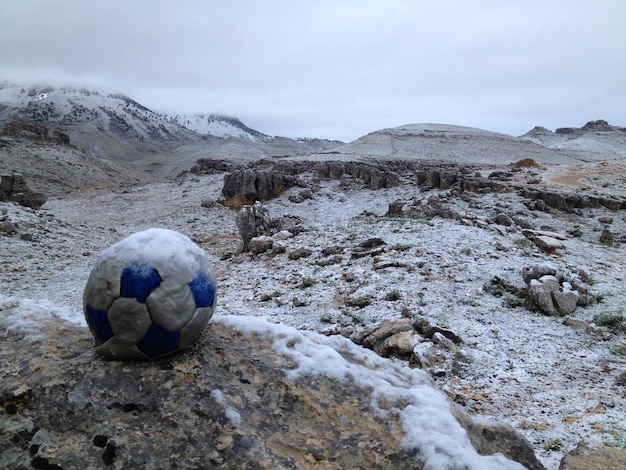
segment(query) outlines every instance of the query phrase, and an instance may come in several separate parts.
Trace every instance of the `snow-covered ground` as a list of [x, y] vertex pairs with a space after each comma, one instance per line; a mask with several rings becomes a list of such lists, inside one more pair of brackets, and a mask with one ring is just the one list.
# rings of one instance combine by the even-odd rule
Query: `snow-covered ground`
[[[563, 454], [576, 446], [584, 437], [619, 446], [626, 446], [626, 387], [617, 385], [616, 377], [626, 369], [624, 336], [589, 324], [599, 314], [622, 314], [625, 301], [626, 259], [623, 246], [608, 246], [598, 243], [599, 231], [612, 218], [612, 228], [624, 228], [625, 215], [602, 209], [582, 210], [584, 216], [528, 210], [515, 193], [473, 195], [466, 200], [448, 196], [439, 200], [474, 224], [443, 218], [409, 220], [383, 217], [391, 201], [425, 196], [412, 183], [371, 192], [352, 182], [322, 181], [310, 200], [293, 204], [287, 197], [302, 190], [296, 187], [266, 205], [271, 217], [298, 216], [305, 230], [294, 236], [274, 241], [285, 247], [285, 253], [252, 256], [238, 253], [239, 238], [235, 222], [236, 212], [218, 203], [223, 175], [192, 176], [175, 182], [92, 190], [49, 200], [39, 212], [0, 202], [7, 218], [18, 225], [19, 233], [31, 233], [33, 242], [17, 235], [0, 237], [0, 283], [5, 302], [20, 300], [82, 325], [82, 291], [91, 267], [101, 250], [137, 231], [156, 226], [180, 231], [200, 244], [213, 260], [218, 284], [217, 315], [264, 316], [273, 322], [328, 334], [353, 332], [386, 319], [420, 315], [436, 325], [450, 329], [463, 338], [458, 354], [464, 358], [462, 369], [437, 371], [435, 380], [448, 395], [472, 414], [510, 423], [529, 439], [546, 468], [556, 469]], [[523, 288], [522, 267], [545, 263], [570, 274], [585, 271], [592, 279], [592, 292], [604, 301], [575, 311], [567, 325], [564, 319], [533, 313], [503, 297], [494, 297], [487, 286], [495, 276]], [[517, 228], [494, 225], [491, 221], [498, 212], [525, 217], [536, 227], [566, 234], [576, 227], [582, 235], [566, 239], [564, 248], [550, 255], [529, 244]], [[386, 251], [376, 257], [351, 258], [351, 249], [372, 236], [384, 239]], [[288, 254], [299, 247], [312, 250], [311, 256], [291, 261]], [[349, 299], [368, 297], [371, 303], [363, 308], [348, 305]], [[337, 258], [330, 264], [322, 249], [339, 246]], [[390, 291], [398, 291], [399, 300], [385, 300]], [[398, 267], [379, 268], [386, 260], [393, 260]]]

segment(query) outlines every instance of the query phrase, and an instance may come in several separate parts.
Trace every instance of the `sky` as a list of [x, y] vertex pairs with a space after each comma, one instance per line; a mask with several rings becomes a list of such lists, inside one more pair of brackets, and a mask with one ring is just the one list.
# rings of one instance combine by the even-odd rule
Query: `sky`
[[626, 126], [626, 2], [622, 0], [303, 0], [0, 0], [0, 80], [24, 84], [81, 85], [120, 91], [153, 110], [175, 114], [216, 113], [238, 118], [250, 127], [267, 134], [294, 137], [315, 137], [351, 141], [372, 131], [412, 123], [442, 123], [475, 127], [518, 136], [539, 125], [549, 128], [579, 127], [592, 120], [603, 119], [614, 125]]

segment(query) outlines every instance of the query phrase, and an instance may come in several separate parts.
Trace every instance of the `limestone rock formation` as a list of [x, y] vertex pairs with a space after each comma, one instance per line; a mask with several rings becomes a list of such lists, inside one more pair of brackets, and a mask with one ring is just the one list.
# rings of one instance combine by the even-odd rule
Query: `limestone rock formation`
[[266, 208], [260, 202], [253, 205], [246, 205], [241, 208], [237, 214], [236, 223], [243, 242], [243, 247], [242, 251], [246, 252], [250, 250], [249, 243], [253, 238], [266, 235], [271, 235], [271, 229], [273, 222], [270, 218]]
[[0, 175], [0, 201], [12, 201], [26, 207], [37, 209], [41, 207], [47, 200], [46, 196], [42, 193], [35, 192], [30, 189], [25, 179], [21, 174], [14, 173], [12, 174], [8, 174]]
[[[582, 294], [586, 302], [588, 292], [580, 279], [570, 279], [561, 273], [557, 273], [551, 266], [535, 265], [526, 267], [522, 271], [522, 276], [527, 285], [527, 303], [529, 308], [538, 310], [548, 315], [561, 316], [572, 313], [576, 308]], [[572, 286], [573, 281], [576, 287]]]
[[626, 451], [619, 448], [606, 446], [596, 442], [588, 441], [583, 441], [572, 451], [563, 457], [558, 470], [617, 470], [626, 468]]
[[0, 467], [7, 469], [38, 468], [99, 468], [106, 464], [121, 468], [309, 469], [322, 468], [463, 468], [542, 469], [528, 442], [506, 426], [477, 423], [447, 400], [424, 373], [386, 360], [340, 337], [328, 337], [270, 324], [250, 317], [222, 317], [207, 328], [202, 339], [185, 353], [151, 363], [122, 363], [96, 358], [88, 330], [60, 320], [40, 320], [41, 332], [8, 328], [0, 345]]
[[[264, 201], [276, 197], [286, 190], [301, 183], [297, 177], [308, 171], [314, 178], [333, 179], [339, 179], [349, 176], [361, 181], [370, 189], [375, 190], [398, 185], [399, 177], [392, 165], [381, 163], [375, 163], [330, 161], [321, 162], [293, 161], [284, 161], [277, 163], [262, 160], [255, 165], [245, 168], [238, 168], [225, 175], [222, 192], [225, 204], [232, 207], [239, 207], [245, 204], [252, 204], [256, 201]], [[219, 168], [227, 168], [218, 162], [204, 161], [198, 161], [192, 170], [195, 173], [210, 173]]]

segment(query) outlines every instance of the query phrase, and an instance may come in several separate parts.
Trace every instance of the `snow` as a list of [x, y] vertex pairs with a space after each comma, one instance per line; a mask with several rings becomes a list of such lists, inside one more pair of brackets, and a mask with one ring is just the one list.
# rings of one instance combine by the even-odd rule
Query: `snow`
[[184, 115], [174, 115], [171, 119], [178, 124], [192, 131], [202, 135], [209, 135], [221, 138], [235, 137], [255, 142], [267, 142], [271, 137], [248, 128], [238, 120], [233, 118], [227, 118], [215, 115], [208, 115], [199, 114], [190, 116]]
[[149, 268], [154, 267], [163, 275], [183, 279], [193, 279], [198, 272], [202, 271], [204, 264], [199, 262], [207, 257], [206, 253], [186, 236], [173, 230], [160, 228], [152, 228], [131, 234], [123, 240], [104, 250], [94, 266], [94, 271], [101, 262], [105, 260], [115, 266], [123, 266], [135, 264]]
[[213, 389], [210, 394], [211, 398], [224, 407], [225, 413], [227, 417], [235, 426], [240, 427], [243, 423], [241, 416], [237, 411], [230, 406], [226, 397], [222, 391], [218, 389]]
[[2, 330], [7, 331], [25, 333], [25, 340], [31, 342], [39, 341], [44, 337], [43, 326], [45, 319], [56, 319], [67, 320], [77, 325], [83, 326], [86, 325], [83, 315], [64, 306], [59, 306], [47, 299], [18, 299], [0, 294], [0, 337], [3, 337]]
[[[585, 330], [564, 324], [564, 318], [547, 317], [510, 304], [486, 291], [484, 287], [495, 275], [516, 286], [523, 287], [522, 268], [535, 264], [548, 264], [560, 272], [585, 271], [593, 279], [592, 292], [604, 298], [603, 302], [577, 309], [572, 320], [590, 323], [596, 314], [618, 314], [626, 303], [624, 248], [597, 243], [604, 217], [614, 218], [612, 228], [618, 232], [625, 226], [624, 214], [601, 208], [580, 211], [585, 217], [528, 210], [515, 193], [477, 195], [466, 201], [449, 197], [444, 203], [470, 220], [487, 220], [500, 211], [528, 218], [536, 228], [566, 233], [577, 226], [583, 235], [563, 241], [565, 246], [552, 255], [543, 253], [514, 228], [468, 225], [453, 219], [401, 220], [381, 217], [394, 200], [426, 196], [410, 184], [377, 191], [362, 190], [338, 181], [321, 181], [312, 199], [297, 205], [287, 198], [302, 189], [296, 187], [266, 205], [272, 218], [288, 214], [303, 217], [304, 232], [277, 241], [289, 251], [302, 246], [313, 250], [311, 257], [292, 262], [284, 255], [252, 257], [235, 253], [240, 242], [235, 223], [235, 212], [218, 203], [201, 206], [201, 201], [215, 201], [220, 195], [223, 175], [217, 174], [158, 184], [83, 192], [49, 200], [41, 211], [31, 211], [12, 204], [0, 203], [22, 232], [32, 232], [35, 242], [0, 235], [0, 283], [4, 302], [19, 302], [29, 309], [26, 319], [34, 325], [42, 301], [58, 315], [82, 321], [82, 291], [92, 265], [101, 251], [133, 233], [155, 227], [168, 227], [200, 243], [211, 259], [221, 295], [213, 321], [241, 322], [274, 338], [275, 348], [300, 359], [300, 367], [289, 374], [336, 373], [337, 377], [358, 376], [377, 363], [380, 370], [365, 376], [393, 395], [422, 380], [423, 374], [368, 352], [358, 352], [362, 365], [345, 362], [340, 368], [334, 363], [341, 359], [329, 349], [347, 350], [349, 342], [339, 337], [317, 337], [313, 332], [328, 334], [375, 325], [385, 319], [399, 319], [406, 313], [424, 317], [432, 324], [452, 330], [464, 340], [458, 352], [469, 359], [462, 373], [435, 377], [436, 385], [474, 416], [511, 424], [529, 440], [546, 469], [556, 469], [563, 454], [588, 437], [619, 447], [626, 441], [624, 389], [615, 385], [615, 377], [626, 369], [625, 357], [617, 353], [624, 335], [600, 339]], [[378, 260], [369, 257], [352, 260], [349, 249], [373, 235], [384, 239], [386, 251]], [[336, 245], [344, 248], [339, 263], [323, 266], [321, 249]], [[346, 299], [369, 295], [373, 302], [362, 309], [346, 306]], [[383, 260], [393, 260], [406, 268], [375, 269]], [[402, 294], [398, 302], [385, 301], [385, 295], [394, 288]], [[546, 442], [559, 438], [563, 448], [545, 451]], [[321, 358], [336, 365], [326, 373], [320, 366]], [[407, 428], [413, 421], [411, 409], [405, 406]], [[301, 287], [304, 277], [315, 281], [308, 288]], [[2, 327], [17, 321], [14, 311]], [[296, 297], [304, 306], [294, 307]], [[298, 340], [291, 347], [288, 338]]]
[[410, 449], [417, 448], [425, 461], [425, 468], [430, 469], [466, 468], [471, 469], [522, 469], [521, 465], [499, 456], [480, 456], [472, 446], [466, 433], [452, 413], [449, 400], [436, 388], [426, 373], [418, 369], [410, 369], [406, 364], [383, 359], [373, 352], [357, 346], [346, 338], [338, 336], [323, 336], [317, 333], [297, 330], [283, 325], [269, 323], [263, 318], [252, 318], [245, 316], [217, 316], [215, 320], [239, 330], [273, 341], [273, 350], [294, 360], [298, 367], [287, 372], [287, 376], [293, 380], [305, 375], [324, 375], [340, 381], [349, 381], [371, 391], [370, 405], [382, 415], [393, 415], [400, 416], [404, 434], [403, 445]]

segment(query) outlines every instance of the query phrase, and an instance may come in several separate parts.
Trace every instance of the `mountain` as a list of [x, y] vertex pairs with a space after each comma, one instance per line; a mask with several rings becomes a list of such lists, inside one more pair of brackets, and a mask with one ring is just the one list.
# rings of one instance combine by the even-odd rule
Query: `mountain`
[[582, 128], [569, 127], [558, 128], [553, 132], [544, 127], [538, 126], [526, 133], [520, 138], [539, 144], [548, 148], [566, 152], [586, 161], [622, 159], [626, 158], [626, 128], [612, 125], [603, 120], [588, 121]]
[[266, 158], [302, 155], [325, 150], [338, 144], [324, 139], [305, 139], [295, 140], [282, 137], [272, 137], [250, 128], [237, 119], [214, 115], [180, 116], [173, 117], [153, 111], [124, 94], [84, 88], [41, 86], [21, 87], [14, 84], [2, 83], [0, 87], [0, 132], [15, 123], [26, 123], [46, 128], [49, 134], [60, 133], [67, 135], [71, 144], [90, 157], [101, 158], [161, 177], [170, 177], [191, 168], [199, 158], [229, 159], [242, 163]]
[[398, 159], [405, 160], [424, 160], [473, 164], [508, 164], [528, 157], [545, 164], [570, 164], [579, 161], [576, 157], [525, 139], [475, 128], [443, 124], [423, 123], [425, 124], [411, 124], [372, 132], [352, 142], [334, 148], [319, 157], [353, 160], [381, 159], [386, 160]]
[[146, 155], [167, 152], [184, 145], [200, 142], [202, 137], [165, 118], [123, 94], [95, 90], [45, 86], [25, 88], [9, 84], [2, 84], [0, 88], [0, 127], [5, 128], [10, 122], [26, 122], [47, 127], [50, 132], [58, 131], [68, 135], [72, 144], [90, 156], [105, 158], [121, 163], [136, 164]]
[[181, 126], [196, 133], [203, 135], [208, 135], [220, 138], [236, 137], [253, 142], [258, 142], [262, 143], [270, 141], [273, 137], [250, 128], [244, 124], [239, 119], [213, 114], [208, 115], [200, 114], [190, 116], [184, 115], [176, 115], [170, 118]]

